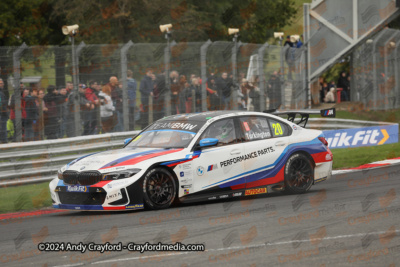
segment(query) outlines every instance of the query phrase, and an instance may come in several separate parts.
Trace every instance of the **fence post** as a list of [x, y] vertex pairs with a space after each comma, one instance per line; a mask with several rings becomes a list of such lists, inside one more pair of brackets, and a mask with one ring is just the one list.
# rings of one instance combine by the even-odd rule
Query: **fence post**
[[20, 63], [20, 59], [24, 50], [28, 48], [28, 47], [24, 42], [13, 54], [14, 79], [14, 97], [15, 103], [14, 107], [15, 115], [15, 125], [14, 129], [16, 138], [16, 142], [21, 142], [22, 140], [22, 128], [21, 99], [20, 80], [21, 68]]
[[193, 89], [191, 90], [192, 98], [192, 112], [190, 113], [195, 113], [196, 111], [196, 99], [195, 90]]
[[[394, 61], [395, 69], [395, 104], [394, 108], [396, 109], [400, 107], [399, 103], [400, 99], [399, 92], [400, 92], [399, 88], [400, 84], [398, 79], [400, 79], [399, 70], [399, 57], [398, 59], [399, 54], [398, 51], [400, 47], [399, 42], [400, 40], [397, 40], [396, 42], [395, 55], [395, 63]], [[352, 78], [351, 80], [353, 80]]]
[[149, 107], [148, 112], [149, 112], [148, 116], [149, 122], [149, 126], [152, 122], [153, 124], [153, 103], [154, 97], [151, 95], [149, 95]]
[[72, 75], [73, 77], [73, 81], [74, 87], [73, 91], [75, 95], [74, 108], [74, 114], [75, 136], [80, 136], [82, 133], [82, 127], [80, 115], [80, 96], [78, 88], [79, 84], [79, 56], [81, 51], [85, 45], [86, 44], [82, 41], [75, 50], [74, 41], [75, 37], [72, 37], [72, 47], [73, 71]]
[[124, 45], [121, 49], [121, 76], [123, 86], [122, 90], [123, 98], [123, 119], [124, 131], [128, 131], [129, 129], [129, 116], [134, 116], [134, 114], [129, 114], [129, 105], [128, 101], [127, 84], [127, 53], [131, 46], [133, 46], [133, 42], [130, 40], [129, 42]]
[[176, 45], [176, 41], [169, 42], [170, 38], [167, 38], [167, 45], [164, 50], [164, 55], [165, 75], [165, 84], [166, 92], [164, 102], [164, 116], [170, 116], [171, 114], [171, 98], [170, 77], [170, 66], [171, 52], [171, 48]]
[[43, 99], [39, 97], [38, 99], [39, 101], [39, 118], [38, 122], [39, 128], [39, 140], [44, 140], [44, 122], [43, 105]]
[[376, 53], [377, 51], [376, 47], [378, 43], [378, 42], [384, 35], [384, 33], [386, 32], [382, 31], [374, 38], [372, 45], [373, 45], [372, 49], [373, 65], [373, 97], [372, 110], [376, 110], [378, 107], [378, 97], [379, 87], [377, 79], [378, 79], [377, 70], [377, 65], [378, 67], [377, 61], [377, 57]]
[[238, 91], [236, 87], [235, 87], [232, 92], [231, 97], [231, 110], [238, 110]]
[[260, 111], [262, 111], [266, 109], [266, 99], [265, 95], [266, 95], [265, 85], [266, 85], [264, 69], [264, 57], [265, 51], [269, 44], [266, 41], [258, 50], [258, 61], [257, 68], [258, 66], [259, 84], [261, 98], [260, 105]]
[[201, 74], [202, 84], [201, 83], [202, 98], [202, 110], [203, 112], [207, 111], [207, 100], [206, 102], [207, 97], [207, 93], [206, 89], [207, 85], [206, 83], [207, 79], [207, 65], [206, 67], [207, 61], [206, 59], [208, 47], [212, 44], [212, 42], [209, 38], [209, 40], [201, 46], [200, 51]]

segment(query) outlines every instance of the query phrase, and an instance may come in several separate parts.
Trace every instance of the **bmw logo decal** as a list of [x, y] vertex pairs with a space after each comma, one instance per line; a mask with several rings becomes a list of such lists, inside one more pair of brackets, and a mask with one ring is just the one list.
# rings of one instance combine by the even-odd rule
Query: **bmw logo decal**
[[197, 167], [197, 173], [200, 177], [201, 176], [204, 174], [204, 168], [202, 166], [198, 166], [200, 167]]

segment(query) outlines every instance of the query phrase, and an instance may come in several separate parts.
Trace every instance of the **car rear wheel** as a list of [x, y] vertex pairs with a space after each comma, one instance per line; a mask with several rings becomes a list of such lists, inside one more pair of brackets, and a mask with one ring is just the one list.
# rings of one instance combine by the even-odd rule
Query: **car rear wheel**
[[314, 179], [314, 169], [312, 164], [310, 160], [307, 156], [302, 154], [297, 153], [292, 155], [291, 155], [287, 162], [286, 162], [284, 175], [285, 185], [285, 191], [296, 194], [303, 193], [307, 192], [311, 187]]
[[145, 176], [143, 184], [144, 196], [144, 202], [146, 207], [152, 209], [164, 209], [169, 207], [173, 202], [175, 198], [176, 194], [176, 183], [174, 178], [170, 172], [166, 169], [157, 167], [158, 168], [151, 169]]

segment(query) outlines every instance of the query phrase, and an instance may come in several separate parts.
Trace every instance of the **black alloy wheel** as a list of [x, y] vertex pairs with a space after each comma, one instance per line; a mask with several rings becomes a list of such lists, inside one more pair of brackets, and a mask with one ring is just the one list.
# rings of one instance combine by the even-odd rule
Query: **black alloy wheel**
[[144, 202], [146, 207], [152, 209], [164, 209], [169, 207], [173, 202], [176, 196], [176, 183], [174, 178], [172, 174], [167, 170], [163, 168], [157, 167], [150, 170], [145, 176], [143, 184], [144, 196]]
[[285, 182], [285, 190], [290, 193], [298, 194], [307, 192], [311, 188], [314, 178], [314, 169], [312, 164], [309, 158], [302, 154], [298, 153], [291, 155], [287, 162], [285, 166], [284, 178]]

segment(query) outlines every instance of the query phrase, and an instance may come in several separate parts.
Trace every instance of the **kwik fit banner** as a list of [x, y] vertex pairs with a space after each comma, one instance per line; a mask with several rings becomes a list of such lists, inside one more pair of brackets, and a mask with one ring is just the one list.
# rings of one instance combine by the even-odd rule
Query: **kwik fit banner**
[[398, 123], [393, 125], [381, 126], [347, 129], [335, 130], [331, 130], [323, 131], [326, 139], [328, 143], [328, 148], [344, 148], [355, 147], [370, 146], [374, 146], [393, 143], [397, 143], [399, 134], [399, 127]]

